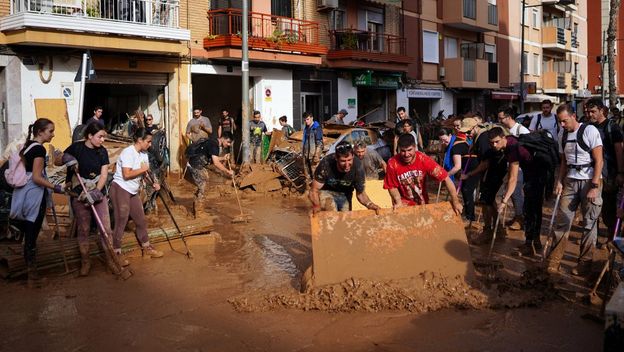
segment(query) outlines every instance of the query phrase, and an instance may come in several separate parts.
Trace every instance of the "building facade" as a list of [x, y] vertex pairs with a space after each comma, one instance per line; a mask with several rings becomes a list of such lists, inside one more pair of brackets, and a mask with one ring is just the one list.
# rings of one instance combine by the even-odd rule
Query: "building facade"
[[[606, 57], [607, 53], [606, 32], [608, 28], [609, 20], [610, 1], [606, 0], [588, 2], [588, 37], [596, 39], [588, 42], [588, 88], [593, 96], [602, 96], [604, 91], [604, 95], [605, 99], [609, 99], [609, 81], [612, 79], [609, 74]], [[624, 60], [618, 60], [619, 54], [624, 48], [624, 12], [620, 8], [617, 25], [615, 48], [616, 60], [616, 75], [612, 78], [616, 81], [617, 93], [619, 99], [623, 97], [622, 87], [624, 87], [624, 76], [618, 73], [624, 72]], [[621, 105], [619, 101], [617, 105]]]
[[[57, 130], [56, 147], [66, 147], [70, 141], [65, 133], [92, 116], [94, 106], [103, 106], [104, 116], [109, 128], [127, 119], [127, 113], [131, 114], [138, 109], [151, 114], [159, 124], [167, 129], [173, 154], [178, 152], [180, 119], [185, 118], [188, 107], [188, 74], [184, 59], [191, 33], [179, 23], [185, 11], [179, 2], [144, 0], [128, 1], [2, 0], [0, 8], [0, 46], [3, 50], [0, 56], [0, 100], [4, 122], [0, 128], [1, 148], [14, 137], [26, 132], [29, 124], [39, 117], [48, 117], [55, 121]], [[88, 52], [95, 72], [82, 88], [79, 73], [84, 56]]]

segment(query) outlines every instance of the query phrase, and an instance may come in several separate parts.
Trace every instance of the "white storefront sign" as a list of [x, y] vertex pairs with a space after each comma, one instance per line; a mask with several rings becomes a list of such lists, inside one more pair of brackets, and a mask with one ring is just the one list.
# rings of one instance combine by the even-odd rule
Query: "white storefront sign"
[[410, 98], [432, 99], [440, 99], [444, 96], [442, 90], [438, 90], [418, 89], [407, 89], [407, 97]]

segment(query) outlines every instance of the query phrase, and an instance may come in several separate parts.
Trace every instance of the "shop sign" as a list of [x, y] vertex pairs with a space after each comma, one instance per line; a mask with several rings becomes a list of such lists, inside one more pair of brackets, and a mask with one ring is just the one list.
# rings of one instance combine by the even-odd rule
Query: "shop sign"
[[350, 109], [356, 108], [356, 99], [354, 98], [348, 98], [347, 101], [348, 108], [352, 108]]
[[399, 80], [398, 76], [390, 75], [381, 75], [375, 74], [371, 71], [367, 71], [353, 75], [353, 86], [358, 87], [367, 87], [383, 89], [399, 89]]
[[372, 84], [372, 73], [371, 71], [367, 71], [353, 76], [353, 82], [354, 86], [371, 86]]
[[407, 97], [410, 98], [433, 99], [439, 99], [443, 98], [443, 94], [442, 90], [426, 89], [407, 89]]

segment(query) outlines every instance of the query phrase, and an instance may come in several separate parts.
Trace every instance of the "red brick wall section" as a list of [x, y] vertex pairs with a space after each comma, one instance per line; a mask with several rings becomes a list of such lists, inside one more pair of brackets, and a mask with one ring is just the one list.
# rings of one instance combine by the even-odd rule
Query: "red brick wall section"
[[601, 8], [601, 1], [587, 1], [587, 21], [588, 33], [585, 35], [579, 32], [579, 40], [586, 39], [588, 45], [588, 75], [587, 79], [588, 85], [588, 89], [594, 93], [598, 93], [598, 91], [593, 88], [601, 85], [600, 75], [601, 73], [601, 64], [595, 60], [601, 55], [602, 45], [602, 31]]
[[422, 34], [420, 26], [421, 19], [409, 16], [404, 16], [405, 33], [407, 44], [407, 55], [413, 58], [413, 62], [409, 65], [407, 74], [410, 79], [419, 79], [422, 77], [421, 73], [422, 67], [421, 60], [422, 56], [421, 51], [421, 42]]

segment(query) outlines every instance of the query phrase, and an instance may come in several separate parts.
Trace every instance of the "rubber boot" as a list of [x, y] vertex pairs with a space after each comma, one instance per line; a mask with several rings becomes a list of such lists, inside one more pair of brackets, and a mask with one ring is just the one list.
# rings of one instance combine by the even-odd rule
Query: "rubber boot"
[[555, 274], [559, 273], [560, 263], [562, 259], [564, 254], [567, 241], [567, 238], [562, 238], [558, 245], [554, 247], [548, 259], [548, 265], [547, 269], [550, 274]]
[[40, 277], [38, 273], [36, 263], [32, 263], [28, 265], [27, 270], [28, 279], [27, 280], [27, 284], [29, 288], [40, 288], [45, 285], [46, 280], [41, 278]]
[[89, 254], [89, 243], [83, 243], [85, 244], [80, 244], [79, 247], [81, 258], [81, 267], [79, 272], [80, 276], [84, 276], [83, 277], [88, 275], [90, 271], [91, 265]]

